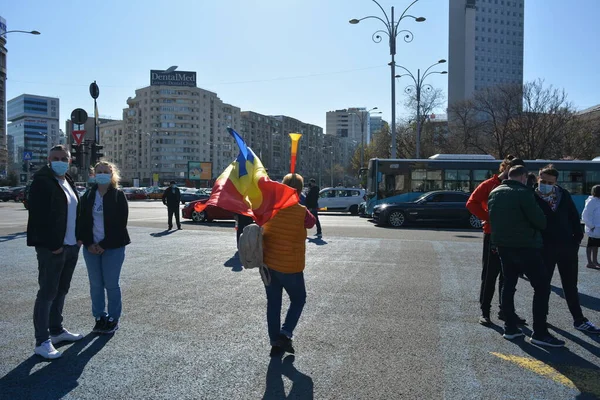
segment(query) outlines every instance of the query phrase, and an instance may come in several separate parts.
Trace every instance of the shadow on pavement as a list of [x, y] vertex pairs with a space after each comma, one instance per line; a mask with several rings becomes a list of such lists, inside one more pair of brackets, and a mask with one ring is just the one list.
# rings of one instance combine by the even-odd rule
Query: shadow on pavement
[[244, 269], [243, 268], [242, 264], [239, 258], [239, 252], [235, 251], [237, 252], [229, 259], [223, 264], [226, 267], [232, 268], [232, 272], [240, 272]]
[[0, 242], [4, 242], [12, 240], [26, 237], [27, 232], [19, 232], [17, 233], [9, 234], [4, 236], [0, 236]]
[[[86, 365], [106, 344], [112, 337], [112, 335], [98, 335], [90, 333], [81, 340], [74, 343], [64, 351], [61, 358], [51, 361], [47, 361], [36, 355], [30, 357], [0, 379], [0, 392], [4, 398], [60, 399], [66, 396], [79, 385], [78, 381]], [[48, 364], [31, 374], [31, 370], [39, 363]]]
[[307, 238], [308, 242], [315, 244], [318, 246], [320, 246], [328, 244], [329, 243], [325, 241], [321, 238]]
[[[596, 311], [600, 311], [600, 299], [596, 297], [590, 296], [579, 292], [579, 297], [580, 305], [588, 309]], [[560, 297], [564, 299], [564, 292], [562, 288], [552, 285], [551, 286], [551, 290]]]
[[150, 236], [155, 237], [161, 237], [169, 235], [177, 231], [175, 230], [164, 230], [164, 231], [152, 233], [150, 233]]
[[[291, 399], [314, 399], [314, 386], [312, 378], [298, 371], [293, 364], [295, 357], [289, 354], [283, 361], [280, 357], [272, 357], [269, 364], [266, 379], [266, 389], [262, 400]], [[291, 390], [286, 397], [282, 376], [286, 376], [292, 383]]]
[[[538, 360], [553, 368], [561, 374], [568, 378], [581, 393], [575, 399], [596, 399], [600, 394], [600, 381], [597, 379], [599, 371], [598, 366], [571, 352], [568, 347], [558, 348], [544, 348], [528, 343], [522, 338], [518, 338], [512, 342], [521, 348], [526, 353], [533, 358]], [[581, 340], [561, 330], [553, 327], [558, 333], [566, 333], [565, 339], [572, 339]]]

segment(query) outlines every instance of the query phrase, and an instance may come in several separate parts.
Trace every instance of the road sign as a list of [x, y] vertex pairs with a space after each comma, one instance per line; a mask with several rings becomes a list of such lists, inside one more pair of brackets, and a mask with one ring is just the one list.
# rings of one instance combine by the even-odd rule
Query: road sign
[[73, 130], [72, 133], [72, 135], [75, 140], [77, 144], [77, 145], [81, 145], [82, 142], [86, 132], [85, 130]]
[[33, 152], [29, 151], [25, 151], [24, 153], [23, 151], [23, 160], [26, 161], [32, 160]]
[[89, 88], [90, 94], [93, 99], [97, 99], [99, 96], [99, 88], [95, 81], [92, 83], [91, 83]]
[[76, 108], [78, 109], [73, 110], [71, 114], [71, 121], [75, 124], [82, 125], [80, 124], [85, 124], [88, 118], [87, 112], [80, 108]]
[[27, 174], [20, 174], [20, 183], [26, 183], [27, 181]]

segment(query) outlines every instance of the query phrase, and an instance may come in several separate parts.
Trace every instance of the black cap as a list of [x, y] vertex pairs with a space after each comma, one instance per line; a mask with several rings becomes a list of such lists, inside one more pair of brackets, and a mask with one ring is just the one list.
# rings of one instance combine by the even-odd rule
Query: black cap
[[313, 183], [317, 183], [316, 182], [315, 178], [310, 178], [309, 182]]
[[170, 184], [176, 184], [176, 181], [172, 180], [171, 182], [170, 180]]

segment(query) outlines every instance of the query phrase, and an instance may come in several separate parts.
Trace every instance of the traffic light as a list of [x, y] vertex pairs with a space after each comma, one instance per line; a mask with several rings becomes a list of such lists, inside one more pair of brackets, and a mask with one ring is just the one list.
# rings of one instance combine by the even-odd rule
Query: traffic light
[[72, 165], [74, 165], [79, 168], [83, 168], [83, 157], [82, 146], [73, 144], [71, 146], [71, 151]]
[[93, 143], [92, 146], [92, 151], [90, 165], [92, 166], [96, 164], [100, 159], [100, 158], [104, 157], [104, 153], [101, 152], [104, 146]]

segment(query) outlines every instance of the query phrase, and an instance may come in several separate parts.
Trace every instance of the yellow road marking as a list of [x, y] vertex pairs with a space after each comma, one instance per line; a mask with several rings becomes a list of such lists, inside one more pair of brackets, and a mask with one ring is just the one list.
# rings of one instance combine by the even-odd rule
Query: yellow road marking
[[491, 354], [503, 360], [508, 361], [533, 372], [539, 375], [550, 379], [569, 388], [577, 389], [583, 393], [590, 393], [600, 397], [600, 371], [586, 368], [568, 366], [562, 366], [561, 368], [566, 374], [561, 373], [555, 368], [550, 365], [538, 360], [530, 358], [511, 355], [507, 355], [495, 352], [491, 352]]

